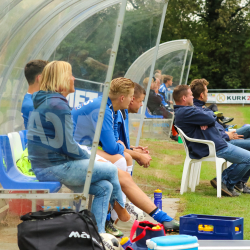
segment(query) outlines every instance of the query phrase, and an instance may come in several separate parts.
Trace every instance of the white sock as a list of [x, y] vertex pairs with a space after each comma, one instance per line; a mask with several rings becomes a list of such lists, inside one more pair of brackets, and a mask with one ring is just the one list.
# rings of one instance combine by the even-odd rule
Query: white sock
[[127, 172], [131, 175], [132, 175], [133, 165], [127, 167]]
[[126, 161], [124, 157], [121, 158], [113, 164], [115, 165], [115, 166], [120, 169], [126, 172], [127, 170], [127, 165]]

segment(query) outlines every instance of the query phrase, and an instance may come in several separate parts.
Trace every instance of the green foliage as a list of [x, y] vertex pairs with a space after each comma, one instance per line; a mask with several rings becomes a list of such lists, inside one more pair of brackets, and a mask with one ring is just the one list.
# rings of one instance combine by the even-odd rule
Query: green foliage
[[192, 79], [199, 78], [206, 78], [210, 83], [209, 88], [249, 88], [250, 66], [250, 44], [249, 7], [250, 1], [232, 0], [222, 1], [224, 0], [207, 0], [201, 1], [176, 0], [169, 2], [168, 8], [163, 31], [162, 42], [185, 38], [190, 39], [194, 47], [194, 53], [189, 78], [189, 84]]

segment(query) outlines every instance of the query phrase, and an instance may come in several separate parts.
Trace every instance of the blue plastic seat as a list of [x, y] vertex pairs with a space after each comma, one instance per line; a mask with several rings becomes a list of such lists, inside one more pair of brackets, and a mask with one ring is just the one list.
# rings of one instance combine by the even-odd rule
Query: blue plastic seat
[[19, 133], [21, 140], [23, 148], [23, 150], [25, 150], [27, 143], [27, 130], [22, 130], [20, 131], [19, 132]]
[[0, 138], [0, 182], [3, 188], [6, 189], [17, 189], [22, 190], [26, 189], [41, 190], [50, 190], [50, 193], [53, 193], [58, 192], [61, 187], [61, 183], [59, 182], [40, 182], [34, 177], [30, 177], [23, 174], [18, 171], [14, 165], [12, 155], [11, 148], [8, 136], [6, 135], [1, 135]]
[[157, 119], [155, 118], [162, 119], [163, 119], [163, 116], [159, 115], [152, 115], [152, 114], [148, 112], [150, 112], [147, 107], [145, 113], [146, 118], [153, 118]]

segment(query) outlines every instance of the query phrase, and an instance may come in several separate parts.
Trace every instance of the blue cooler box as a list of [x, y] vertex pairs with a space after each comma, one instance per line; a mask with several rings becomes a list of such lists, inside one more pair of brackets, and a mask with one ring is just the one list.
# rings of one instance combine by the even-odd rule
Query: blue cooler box
[[172, 236], [166, 236], [156, 237], [146, 241], [146, 242], [148, 249], [149, 250], [182, 250], [186, 249], [193, 250], [198, 250], [198, 246], [199, 246], [197, 237], [186, 235], [174, 235]]
[[243, 218], [239, 217], [218, 216], [206, 215], [191, 214], [180, 217], [180, 229], [179, 233], [182, 234], [196, 236], [200, 240], [243, 240], [243, 222], [244, 222]]

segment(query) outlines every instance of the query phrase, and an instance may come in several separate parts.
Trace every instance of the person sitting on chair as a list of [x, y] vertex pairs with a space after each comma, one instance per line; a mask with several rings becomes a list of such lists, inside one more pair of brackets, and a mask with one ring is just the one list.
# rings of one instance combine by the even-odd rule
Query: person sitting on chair
[[[60, 182], [75, 192], [82, 192], [83, 190], [87, 174], [90, 156], [87, 151], [80, 148], [73, 138], [73, 124], [71, 118], [71, 111], [66, 98], [67, 95], [74, 92], [74, 78], [72, 75], [72, 69], [69, 63], [61, 61], [54, 61], [46, 65], [41, 75], [41, 80], [40, 91], [33, 93], [34, 110], [30, 115], [28, 127], [28, 143], [29, 159], [36, 176], [39, 181], [53, 181]], [[120, 219], [125, 223], [132, 225], [134, 221], [134, 217], [128, 213], [124, 207], [121, 188], [119, 182], [117, 168], [112, 164], [108, 162], [99, 162], [95, 161], [89, 193], [95, 195], [91, 210], [96, 219], [99, 233], [105, 233], [105, 224], [109, 203], [114, 207]]]
[[[211, 112], [193, 106], [193, 95], [189, 85], [179, 85], [174, 90], [173, 95], [176, 105], [174, 106], [175, 114], [175, 124], [188, 136], [192, 138], [204, 140], [212, 140], [215, 144], [216, 154], [218, 158], [223, 158], [228, 161], [233, 163], [230, 167], [224, 170], [222, 174], [222, 181], [221, 186], [222, 194], [233, 197], [241, 195], [237, 192], [236, 192], [234, 188], [237, 183], [243, 178], [250, 168], [250, 152], [234, 145], [226, 142], [222, 137], [216, 126], [216, 116]], [[186, 141], [190, 152], [190, 157], [194, 159], [200, 159], [209, 155], [209, 150], [207, 145]], [[217, 189], [217, 181], [215, 177], [211, 183]]]
[[[224, 127], [219, 123], [216, 120], [215, 124], [216, 128], [217, 128], [221, 135], [227, 142], [239, 147], [247, 150], [250, 151], [250, 126], [248, 126], [235, 130], [237, 131], [229, 132], [225, 131]], [[190, 87], [194, 97], [193, 101], [195, 106], [203, 110], [214, 113], [213, 112], [213, 111], [208, 108], [205, 107], [208, 97], [208, 91], [207, 87], [209, 83], [209, 82], [204, 79], [196, 79], [191, 82]], [[249, 188], [246, 184], [248, 180], [250, 175], [250, 170], [242, 179], [242, 180], [235, 185], [235, 188], [240, 191], [244, 193], [250, 193], [250, 189]]]

